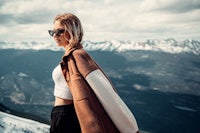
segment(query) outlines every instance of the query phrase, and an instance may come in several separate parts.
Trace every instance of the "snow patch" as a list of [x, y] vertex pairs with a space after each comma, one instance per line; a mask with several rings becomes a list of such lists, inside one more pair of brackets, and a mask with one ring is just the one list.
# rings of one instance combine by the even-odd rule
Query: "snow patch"
[[197, 111], [191, 108], [183, 106], [175, 106], [176, 108], [187, 111], [193, 112], [197, 112]]
[[24, 73], [21, 72], [17, 75], [22, 78], [24, 77], [28, 77], [28, 75]]
[[42, 123], [27, 119], [19, 117], [9, 114], [1, 112], [0, 113], [0, 132], [3, 133], [49, 133], [49, 127], [51, 126]]
[[137, 84], [134, 84], [133, 87], [137, 90], [145, 90], [145, 87], [141, 85]]

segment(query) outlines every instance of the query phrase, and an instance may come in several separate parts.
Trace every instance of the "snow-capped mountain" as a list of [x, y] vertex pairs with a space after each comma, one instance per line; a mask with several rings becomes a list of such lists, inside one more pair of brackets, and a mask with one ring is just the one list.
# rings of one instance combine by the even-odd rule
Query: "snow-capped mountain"
[[[157, 51], [161, 51], [169, 53], [179, 53], [183, 52], [188, 53], [192, 53], [196, 55], [200, 55], [200, 42], [198, 41], [193, 40], [189, 39], [182, 41], [177, 41], [172, 38], [168, 38], [170, 39], [156, 40], [147, 40], [142, 42], [128, 41], [116, 41], [118, 40], [108, 41], [97, 42], [85, 41], [84, 40], [83, 45], [86, 50], [95, 51], [93, 50], [110, 51], [117, 51], [121, 52], [129, 50], [134, 50]], [[30, 42], [21, 42], [17, 43], [11, 42], [0, 42], [0, 49], [7, 49], [11, 48], [18, 49], [25, 49], [42, 50], [47, 49], [55, 51], [59, 51], [63, 49], [62, 48], [55, 46], [57, 45], [53, 42], [46, 42], [48, 43], [41, 42], [37, 42], [34, 41]]]
[[10, 114], [4, 113], [0, 111], [0, 133], [49, 133], [49, 125], [48, 125], [31, 120], [15, 116]]

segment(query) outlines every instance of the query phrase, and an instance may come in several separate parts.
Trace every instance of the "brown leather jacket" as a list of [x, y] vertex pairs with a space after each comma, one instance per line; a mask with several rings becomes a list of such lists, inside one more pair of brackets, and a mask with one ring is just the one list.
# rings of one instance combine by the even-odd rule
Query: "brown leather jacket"
[[99, 101], [89, 85], [85, 79], [86, 76], [91, 72], [97, 69], [99, 69], [103, 72], [91, 57], [89, 56], [87, 52], [83, 50], [81, 44], [79, 47], [73, 48], [70, 49], [66, 51], [64, 56], [63, 57], [63, 61], [61, 62], [62, 70], [70, 90], [73, 97], [73, 100], [76, 112], [81, 128], [82, 133], [119, 133], [118, 129], [116, 127], [111, 120]]

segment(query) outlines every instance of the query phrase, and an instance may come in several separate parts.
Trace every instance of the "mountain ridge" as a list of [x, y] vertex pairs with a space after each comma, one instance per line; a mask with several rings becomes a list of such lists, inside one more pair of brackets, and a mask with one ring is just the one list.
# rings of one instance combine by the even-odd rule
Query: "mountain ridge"
[[[132, 50], [139, 50], [152, 51], [156, 51], [165, 52], [173, 54], [184, 53], [191, 53], [196, 55], [200, 55], [200, 42], [195, 40], [187, 39], [183, 41], [177, 41], [173, 38], [169, 38], [167, 39], [160, 39], [162, 40], [156, 39], [150, 39], [145, 41], [135, 42], [137, 41], [125, 40], [126, 41], [121, 40], [103, 41], [99, 42], [87, 41], [83, 41], [83, 46], [86, 50], [90, 51], [94, 51], [98, 50], [103, 51], [113, 51], [122, 52]], [[8, 42], [0, 41], [0, 49], [22, 49], [27, 50], [25, 49], [40, 50], [45, 50], [47, 49], [55, 51], [60, 51], [64, 50], [62, 48], [57, 46], [54, 42], [38, 42], [34, 41], [26, 42], [25, 41], [19, 42]]]

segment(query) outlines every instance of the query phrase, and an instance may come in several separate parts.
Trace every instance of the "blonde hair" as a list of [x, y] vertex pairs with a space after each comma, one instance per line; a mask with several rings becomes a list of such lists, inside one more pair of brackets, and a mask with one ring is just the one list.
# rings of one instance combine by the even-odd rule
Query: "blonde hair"
[[78, 17], [70, 13], [65, 13], [63, 14], [57, 15], [54, 20], [54, 24], [56, 20], [57, 21], [61, 23], [60, 24], [64, 26], [66, 31], [69, 33], [70, 37], [69, 42], [69, 46], [71, 47], [75, 47], [79, 45], [80, 45], [81, 41], [82, 41], [83, 33], [83, 29], [80, 21]]

